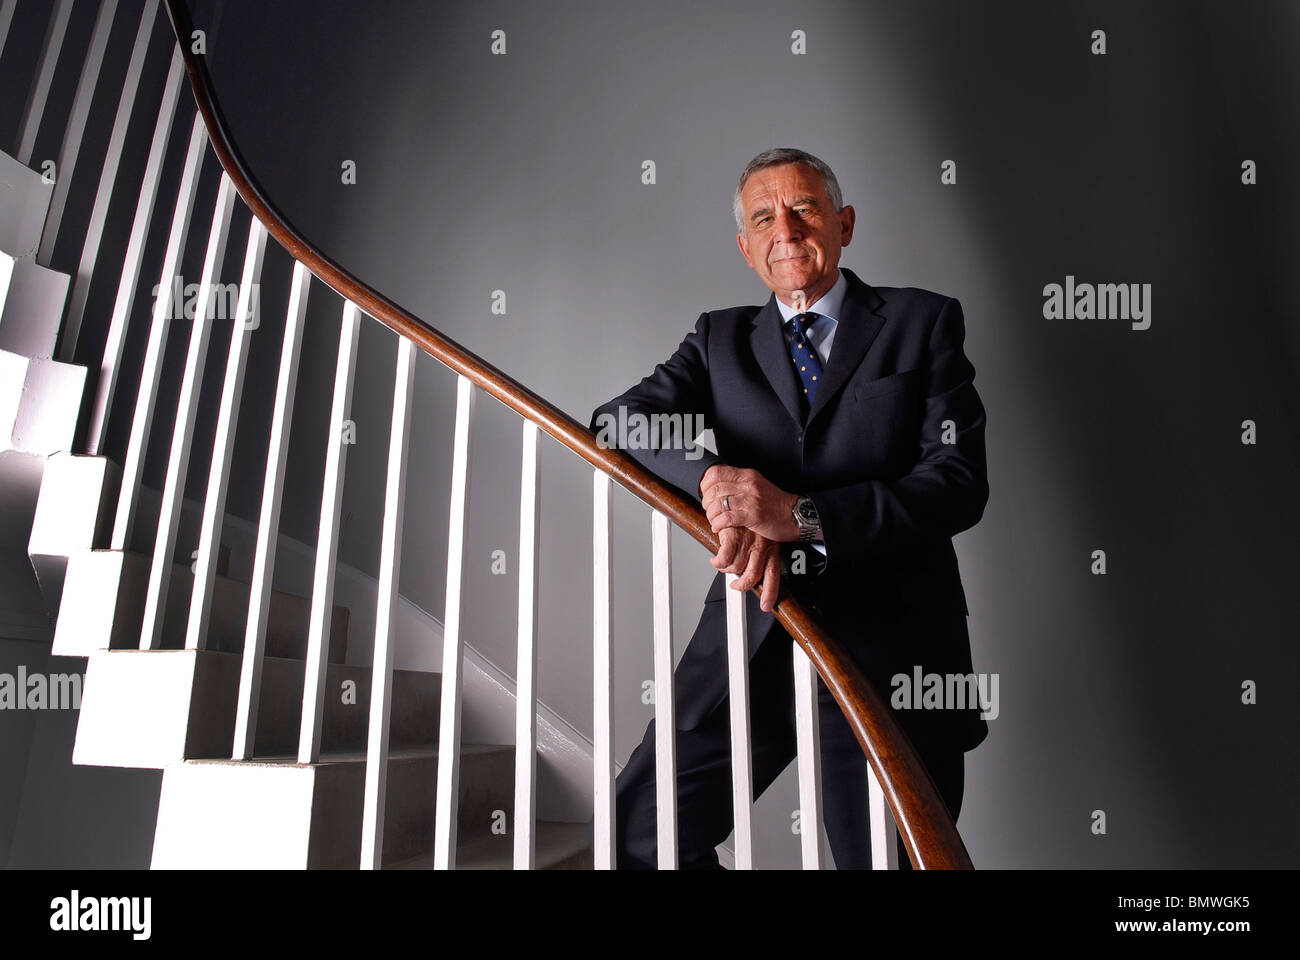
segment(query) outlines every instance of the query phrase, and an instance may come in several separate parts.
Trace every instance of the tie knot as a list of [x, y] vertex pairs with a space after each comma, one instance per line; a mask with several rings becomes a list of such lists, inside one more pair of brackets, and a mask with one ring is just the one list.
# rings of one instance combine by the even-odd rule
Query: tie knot
[[812, 313], [802, 313], [794, 316], [788, 321], [793, 335], [800, 337], [805, 336], [819, 315]]

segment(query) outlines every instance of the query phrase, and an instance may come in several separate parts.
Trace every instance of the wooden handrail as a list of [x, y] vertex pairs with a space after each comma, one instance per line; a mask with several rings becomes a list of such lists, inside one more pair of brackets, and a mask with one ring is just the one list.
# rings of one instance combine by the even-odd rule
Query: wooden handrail
[[[702, 508], [620, 451], [601, 447], [590, 430], [512, 378], [356, 278], [309, 243], [263, 192], [232, 140], [203, 57], [194, 53], [190, 41], [194, 26], [185, 0], [165, 0], [195, 100], [215, 153], [243, 201], [277, 241], [320, 280], [368, 314], [527, 419], [682, 528], [713, 554], [719, 545]], [[863, 749], [892, 810], [912, 864], [919, 869], [969, 869], [973, 866], [955, 825], [917, 753], [881, 697], [843, 647], [822, 628], [814, 616], [784, 585], [775, 612], [778, 620], [805, 652], [842, 710]]]

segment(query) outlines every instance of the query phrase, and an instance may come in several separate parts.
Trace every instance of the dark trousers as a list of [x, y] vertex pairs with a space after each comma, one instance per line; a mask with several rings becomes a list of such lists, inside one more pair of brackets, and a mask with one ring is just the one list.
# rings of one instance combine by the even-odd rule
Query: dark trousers
[[[681, 869], [719, 869], [716, 848], [733, 830], [729, 697], [696, 727], [676, 734], [679, 859]], [[841, 710], [819, 678], [818, 683], [824, 822], [836, 869], [867, 869], [871, 868], [867, 761]], [[750, 702], [754, 797], [759, 797], [796, 756], [796, 739], [791, 638], [777, 626], [750, 659]], [[616, 781], [616, 860], [618, 869], [655, 869], [657, 864], [655, 777], [655, 724], [652, 720]], [[952, 745], [913, 741], [954, 821], [959, 813], [964, 789], [964, 751]], [[901, 869], [912, 868], [898, 837], [898, 861]]]

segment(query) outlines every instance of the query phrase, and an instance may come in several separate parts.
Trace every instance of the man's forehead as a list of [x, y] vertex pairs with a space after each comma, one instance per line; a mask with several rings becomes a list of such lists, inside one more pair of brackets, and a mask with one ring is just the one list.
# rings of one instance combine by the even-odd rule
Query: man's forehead
[[819, 174], [802, 164], [788, 164], [761, 169], [751, 175], [742, 191], [742, 200], [746, 206], [756, 202], [766, 202], [782, 194], [787, 201], [804, 198], [818, 199], [825, 196], [825, 187]]

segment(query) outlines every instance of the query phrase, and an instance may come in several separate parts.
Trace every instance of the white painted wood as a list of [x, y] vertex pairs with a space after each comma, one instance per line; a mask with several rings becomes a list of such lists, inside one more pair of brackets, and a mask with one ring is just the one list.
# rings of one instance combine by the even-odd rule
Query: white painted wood
[[336, 561], [347, 446], [343, 434], [351, 402], [360, 325], [360, 310], [353, 302], [347, 300], [344, 305], [334, 388], [326, 446], [326, 457], [317, 541], [309, 622], [298, 761], [305, 764], [319, 761]]
[[468, 515], [472, 445], [472, 416], [475, 399], [473, 383], [459, 375], [453, 450], [446, 588], [435, 823], [434, 869], [454, 869], [457, 831], [464, 640], [462, 633], [462, 597], [466, 548], [465, 529]]
[[537, 642], [538, 529], [539, 489], [538, 449], [539, 431], [536, 423], [525, 419], [523, 423], [520, 506], [519, 567], [515, 749], [514, 838], [514, 869], [534, 869], [536, 860], [536, 763], [537, 741], [536, 703]]
[[822, 796], [818, 700], [818, 677], [810, 659], [798, 643], [792, 642], [797, 754], [801, 854], [803, 869], [820, 871], [825, 865], [822, 824]]
[[201, 523], [193, 589], [186, 632], [185, 647], [189, 649], [206, 649], [208, 623], [232, 456], [251, 338], [257, 326], [259, 303], [258, 291], [267, 237], [266, 229], [257, 218], [252, 217], [249, 232], [220, 403]]
[[745, 595], [731, 587], [738, 577], [732, 574], [726, 574], [727, 645], [729, 680], [730, 730], [732, 762], [735, 869], [746, 870], [753, 869], [753, 778], [750, 721]]
[[135, 521], [145, 453], [152, 422], [166, 339], [172, 310], [173, 279], [178, 269], [188, 231], [203, 158], [206, 135], [201, 115], [196, 112], [166, 248], [157, 293], [154, 298], [150, 330], [141, 372], [110, 545], [113, 550], [127, 550]]
[[678, 860], [675, 721], [673, 678], [674, 665], [672, 631], [671, 536], [668, 517], [655, 510], [652, 516], [652, 579], [654, 650], [654, 682], [658, 868], [663, 869], [678, 869]]
[[60, 56], [72, 7], [72, 0], [55, 0], [36, 73], [37, 78], [29, 94], [20, 125], [20, 138], [17, 159], [26, 166], [32, 166], [32, 157], [57, 63]]
[[0, 55], [3, 54], [16, 8], [17, 0], [0, 0]]
[[246, 631], [242, 655], [241, 676], [232, 759], [241, 760], [253, 756], [266, 636], [284, 480], [302, 341], [302, 327], [312, 276], [300, 261], [294, 266], [273, 409], [265, 475], [256, 538]]
[[611, 483], [608, 475], [596, 468], [593, 472], [593, 790], [594, 815], [593, 819], [594, 869], [609, 870], [616, 867], [614, 849], [615, 814], [613, 735], [613, 686], [611, 576]]
[[361, 869], [380, 869], [382, 862], [392, 696], [394, 611], [398, 598], [411, 410], [417, 351], [412, 341], [399, 337], [387, 469], [377, 597], [376, 623], [367, 743], [361, 859]]
[[[146, 164], [111, 317], [89, 422], [88, 447], [90, 454], [100, 454], [103, 450], [129, 320], [140, 278], [144, 249], [158, 194], [161, 170], [179, 96], [184, 64], [178, 55], [173, 55]], [[78, 330], [89, 284], [87, 280], [77, 315]], [[201, 118], [196, 117], [196, 123], [201, 129]], [[83, 253], [83, 273], [86, 261]], [[74, 292], [74, 305], [78, 302]]]
[[159, 514], [149, 583], [146, 594], [141, 631], [141, 649], [158, 649], [161, 645], [166, 601], [173, 564], [193, 436], [212, 325], [209, 309], [213, 286], [219, 279], [224, 262], [229, 226], [236, 194], [233, 183], [223, 170], [208, 239], [180, 389]]
[[59, 153], [56, 169], [56, 181], [50, 209], [47, 218], [38, 255], [40, 262], [50, 263], [84, 137], [85, 127], [100, 74], [105, 52], [117, 7], [117, 0], [101, 0]]
[[113, 126], [103, 162], [94, 204], [82, 247], [81, 259], [73, 284], [67, 313], [59, 343], [58, 359], [70, 362], [74, 357], [88, 294], [99, 252], [108, 211], [116, 183], [127, 132], [136, 102], [139, 85], [155, 21], [159, 0], [146, 0], [140, 25], [135, 38], [123, 83]]
[[867, 774], [868, 778], [871, 854], [873, 870], [883, 870], [898, 869], [898, 853], [895, 821], [874, 771], [868, 768]]

